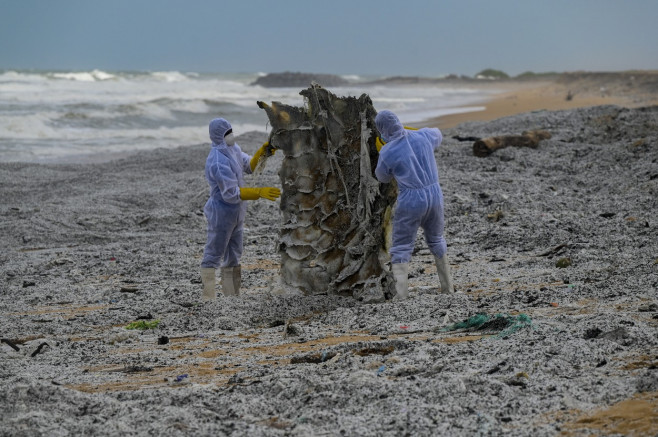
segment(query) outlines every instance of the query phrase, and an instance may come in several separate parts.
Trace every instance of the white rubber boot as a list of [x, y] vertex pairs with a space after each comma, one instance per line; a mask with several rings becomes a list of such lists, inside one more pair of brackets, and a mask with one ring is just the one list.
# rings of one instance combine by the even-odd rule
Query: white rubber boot
[[396, 294], [392, 300], [403, 300], [409, 298], [408, 283], [408, 271], [409, 263], [397, 263], [392, 265], [392, 271], [394, 278], [396, 282]]
[[236, 296], [239, 295], [241, 284], [241, 266], [239, 265], [234, 267], [233, 274], [233, 281], [235, 293]]
[[441, 293], [454, 293], [454, 287], [452, 281], [448, 259], [446, 254], [443, 257], [439, 258], [435, 256], [435, 261], [440, 282], [441, 286]]
[[203, 286], [202, 301], [211, 301], [216, 299], [216, 292], [215, 287], [216, 285], [215, 268], [205, 268], [201, 267], [201, 278]]
[[240, 277], [241, 272], [240, 266], [235, 267], [223, 267], [221, 270], [221, 279], [222, 291], [225, 296], [238, 296], [241, 282]]

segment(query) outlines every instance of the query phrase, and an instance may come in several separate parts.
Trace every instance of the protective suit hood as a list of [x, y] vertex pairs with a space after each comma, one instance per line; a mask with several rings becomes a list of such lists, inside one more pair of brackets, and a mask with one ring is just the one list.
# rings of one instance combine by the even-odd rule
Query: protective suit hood
[[380, 134], [380, 136], [386, 143], [405, 135], [405, 129], [396, 114], [388, 110], [383, 110], [376, 115], [375, 122], [376, 126]]
[[210, 139], [214, 144], [219, 145], [226, 143], [224, 139], [226, 133], [232, 128], [230, 123], [226, 120], [222, 118], [216, 118], [211, 121], [209, 125], [209, 133]]

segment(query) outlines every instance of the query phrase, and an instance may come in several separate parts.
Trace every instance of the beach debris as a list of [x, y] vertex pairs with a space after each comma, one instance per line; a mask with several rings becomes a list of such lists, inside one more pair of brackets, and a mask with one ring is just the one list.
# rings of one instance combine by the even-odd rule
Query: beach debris
[[229, 384], [240, 384], [244, 382], [244, 378], [240, 375], [236, 373], [229, 378], [228, 383]]
[[506, 383], [511, 386], [516, 386], [521, 388], [525, 388], [527, 387], [527, 383], [523, 377], [518, 377], [520, 376], [516, 375], [514, 377], [507, 380]]
[[0, 342], [6, 344], [17, 352], [20, 351], [20, 348], [10, 340], [5, 338], [1, 338], [3, 339], [0, 339]]
[[282, 187], [281, 206], [283, 221], [280, 231], [278, 250], [281, 256], [281, 276], [284, 283], [307, 294], [322, 294], [327, 293], [352, 296], [364, 302], [380, 302], [395, 295], [393, 276], [387, 269], [386, 232], [386, 211], [391, 208], [397, 197], [396, 184], [379, 184], [374, 175], [378, 155], [375, 144], [377, 134], [374, 119], [376, 112], [369, 97], [365, 93], [359, 97], [338, 97], [316, 83], [299, 93], [306, 99], [304, 108], [273, 102], [269, 105], [263, 102], [257, 103], [266, 113], [272, 126], [269, 143], [284, 154], [279, 174]]
[[495, 332], [499, 331], [497, 337], [505, 337], [518, 331], [523, 328], [533, 326], [529, 316], [522, 313], [516, 316], [510, 315], [496, 314], [494, 317], [483, 313], [479, 313], [461, 322], [455, 323], [446, 327], [438, 328], [434, 330], [438, 332], [457, 331], [476, 331]]
[[629, 337], [629, 332], [626, 328], [622, 327], [618, 327], [611, 331], [600, 334], [597, 338], [601, 339], [605, 339], [617, 342], [623, 344], [622, 340], [627, 340]]
[[457, 140], [461, 142], [472, 142], [481, 140], [481, 137], [470, 136], [466, 136], [454, 135], [456, 136], [452, 136], [452, 138]]
[[657, 312], [658, 310], [658, 304], [654, 303], [649, 303], [649, 304], [638, 307], [638, 312]]
[[555, 255], [559, 253], [564, 249], [569, 247], [568, 243], [563, 243], [537, 255], [538, 256], [550, 256]]
[[139, 226], [143, 225], [147, 223], [151, 220], [151, 216], [149, 215], [146, 216], [140, 219], [137, 223]]
[[158, 344], [160, 345], [164, 345], [168, 344], [170, 340], [169, 337], [165, 336], [160, 336], [158, 339]]
[[353, 351], [354, 354], [359, 356], [380, 355], [384, 356], [391, 353], [396, 349], [392, 346], [382, 346], [378, 345], [376, 346], [368, 347]]
[[152, 321], [140, 320], [129, 323], [125, 328], [129, 330], [139, 330], [156, 329], [161, 321], [156, 319]]
[[386, 369], [387, 368], [386, 365], [381, 365], [378, 369], [376, 373], [376, 376], [381, 376]]
[[175, 382], [181, 382], [190, 376], [187, 374], [181, 374], [183, 375], [178, 375], [175, 380]]
[[138, 291], [138, 288], [135, 286], [121, 286], [120, 288], [120, 292], [129, 293], [134, 293]]
[[25, 288], [37, 285], [36, 284], [35, 281], [28, 280], [24, 280], [22, 286], [24, 288]]
[[555, 266], [558, 268], [564, 268], [568, 267], [572, 265], [572, 261], [571, 258], [567, 257], [565, 257], [557, 260]]
[[282, 430], [296, 426], [293, 422], [281, 420], [276, 416], [274, 416], [269, 418], [258, 421], [257, 424], [270, 427], [276, 429]]
[[307, 363], [316, 364], [323, 363], [330, 360], [334, 358], [338, 354], [335, 352], [330, 352], [324, 351], [321, 353], [317, 353], [304, 355], [291, 358], [290, 363], [293, 364], [300, 364]]
[[395, 369], [391, 376], [400, 377], [407, 377], [407, 379], [412, 380], [416, 379], [416, 375], [422, 371], [416, 366], [412, 365], [404, 365]]
[[601, 217], [606, 218], [611, 218], [615, 216], [617, 214], [613, 212], [605, 212], [598, 215]]
[[492, 213], [488, 214], [487, 217], [488, 219], [493, 221], [494, 222], [498, 222], [502, 217], [503, 219], [504, 215], [503, 211], [499, 210], [497, 210]]
[[278, 319], [270, 322], [267, 326], [269, 328], [274, 328], [280, 326], [285, 326], [286, 322], [283, 320]]
[[143, 366], [139, 365], [135, 365], [131, 366], [126, 366], [123, 368], [119, 370], [117, 370], [117, 372], [126, 373], [126, 374], [135, 373], [148, 372], [153, 371], [152, 367]]
[[510, 135], [490, 137], [475, 141], [473, 145], [473, 155], [479, 157], [487, 157], [497, 150], [507, 147], [524, 147], [537, 148], [541, 140], [550, 139], [551, 135], [548, 131], [542, 130], [524, 131], [521, 135]]
[[73, 261], [71, 259], [67, 258], [63, 258], [57, 257], [59, 258], [56, 258], [49, 263], [49, 266], [59, 266], [73, 263]]
[[110, 344], [112, 345], [126, 341], [127, 341], [133, 338], [134, 334], [133, 332], [128, 332], [124, 330], [123, 330], [119, 332], [115, 332], [108, 336], [106, 341]]
[[39, 346], [32, 352], [31, 357], [34, 357], [44, 351], [44, 348], [50, 348], [50, 345], [46, 342], [42, 342], [44, 343], [39, 344]]
[[298, 336], [302, 334], [302, 329], [293, 324], [289, 321], [287, 321], [284, 327], [283, 338], [287, 338], [291, 336]]

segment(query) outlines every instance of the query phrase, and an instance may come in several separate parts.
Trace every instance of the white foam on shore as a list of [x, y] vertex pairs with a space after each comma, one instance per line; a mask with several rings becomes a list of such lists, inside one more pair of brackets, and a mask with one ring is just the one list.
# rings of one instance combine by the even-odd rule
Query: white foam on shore
[[53, 73], [52, 76], [58, 79], [66, 79], [75, 81], [88, 82], [92, 82], [99, 81], [108, 80], [116, 78], [116, 76], [112, 74], [102, 71], [98, 70], [94, 70], [90, 72], [82, 72], [60, 73]]
[[[266, 113], [256, 106], [256, 101], [277, 102], [300, 107], [305, 104], [299, 88], [267, 88], [249, 85], [262, 73], [246, 74], [202, 74], [173, 71], [116, 73], [97, 70], [77, 72], [9, 71], [0, 72], [0, 161], [33, 161], [83, 154], [105, 153], [193, 144], [208, 141], [207, 126], [212, 118], [223, 117], [230, 121], [236, 132], [267, 131], [268, 127]], [[440, 86], [361, 85], [355, 83], [330, 89], [335, 95], [357, 97], [368, 94], [377, 110], [388, 109], [396, 112], [404, 123], [416, 123], [441, 115], [480, 109], [467, 106], [478, 104], [486, 98], [487, 92], [465, 88], [458, 89]], [[349, 80], [360, 79], [352, 75]]]

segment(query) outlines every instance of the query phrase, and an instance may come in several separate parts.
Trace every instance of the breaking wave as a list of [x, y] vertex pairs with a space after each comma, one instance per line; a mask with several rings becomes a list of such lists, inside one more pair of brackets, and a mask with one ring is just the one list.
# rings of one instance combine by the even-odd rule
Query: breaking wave
[[[169, 147], [207, 142], [207, 125], [212, 118], [223, 117], [231, 122], [236, 134], [254, 130], [268, 132], [268, 121], [265, 113], [255, 105], [258, 100], [279, 102], [300, 106], [303, 100], [296, 88], [267, 88], [249, 85], [265, 73], [217, 74], [171, 71], [141, 72], [109, 72], [96, 69], [87, 71], [0, 70], [0, 161], [37, 161], [45, 157], [68, 156], [73, 150], [77, 154], [142, 149]], [[336, 94], [357, 96], [368, 93], [377, 108], [395, 110], [404, 122], [413, 123], [444, 113], [457, 112], [463, 106], [482, 98], [482, 93], [469, 90], [453, 90], [435, 87], [373, 86], [358, 85], [365, 78], [355, 75], [346, 75], [353, 85], [331, 89]]]

